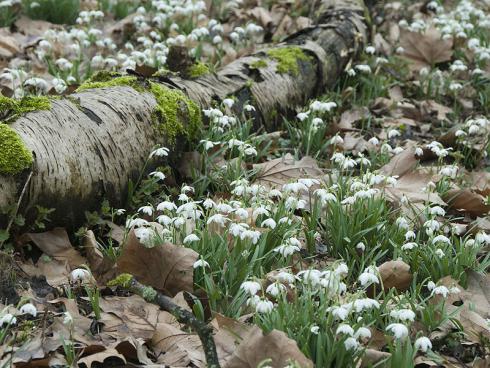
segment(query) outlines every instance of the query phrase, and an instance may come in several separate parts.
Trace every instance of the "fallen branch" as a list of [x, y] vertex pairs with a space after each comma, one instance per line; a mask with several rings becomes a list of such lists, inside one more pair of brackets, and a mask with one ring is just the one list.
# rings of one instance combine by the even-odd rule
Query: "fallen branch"
[[201, 341], [205, 355], [208, 368], [220, 368], [218, 356], [213, 336], [213, 329], [207, 324], [199, 320], [190, 312], [182, 308], [173, 302], [170, 298], [150, 287], [144, 285], [139, 282], [130, 274], [122, 274], [108, 283], [108, 286], [120, 286], [142, 297], [147, 301], [156, 304], [162, 309], [170, 313], [176, 318], [178, 322], [190, 327], [197, 333]]

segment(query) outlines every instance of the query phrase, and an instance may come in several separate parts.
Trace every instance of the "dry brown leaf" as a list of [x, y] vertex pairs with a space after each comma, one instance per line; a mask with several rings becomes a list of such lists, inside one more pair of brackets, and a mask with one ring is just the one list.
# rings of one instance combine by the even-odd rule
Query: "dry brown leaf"
[[48, 284], [54, 288], [58, 287], [65, 284], [68, 284], [70, 271], [69, 268], [68, 263], [54, 260], [48, 260], [43, 257], [42, 256], [34, 266], [32, 263], [24, 263], [20, 265], [23, 271], [28, 275], [32, 277], [45, 277]]
[[84, 248], [86, 253], [88, 264], [92, 273], [95, 278], [99, 283], [104, 284], [108, 281], [112, 279], [116, 276], [115, 262], [110, 259], [103, 254], [99, 248], [93, 232], [90, 230], [85, 234], [84, 241]]
[[141, 244], [132, 229], [125, 245], [122, 253], [117, 262], [117, 267], [120, 272], [126, 272], [132, 274], [139, 282], [163, 291], [172, 296], [176, 295], [180, 291], [193, 292], [193, 265], [197, 260], [199, 256], [196, 252], [188, 248], [181, 247], [168, 243], [149, 248]]
[[487, 205], [483, 196], [469, 189], [452, 189], [447, 192], [443, 198], [448, 203], [449, 207], [455, 210], [470, 214], [471, 216], [476, 217], [481, 216], [487, 214], [490, 210], [490, 205]]
[[409, 172], [413, 171], [416, 167], [418, 165], [419, 161], [415, 155], [415, 147], [407, 147], [404, 151], [397, 155], [393, 156], [389, 162], [383, 166], [379, 171], [385, 175], [401, 177]]
[[311, 157], [307, 156], [296, 162], [291, 154], [287, 154], [286, 156], [259, 164], [254, 164], [253, 168], [259, 171], [256, 182], [268, 188], [277, 188], [291, 181], [301, 178], [318, 178], [323, 174], [322, 170], [318, 167], [316, 160]]
[[96, 362], [99, 363], [103, 364], [106, 359], [111, 358], [116, 358], [122, 360], [125, 364], [126, 362], [126, 358], [115, 349], [113, 348], [109, 348], [105, 350], [104, 351], [87, 356], [82, 358], [78, 360], [78, 364], [83, 364], [89, 368], [93, 366], [91, 365]]
[[250, 326], [230, 318], [217, 314], [211, 323], [215, 331], [214, 338], [220, 363], [223, 365], [230, 359], [240, 342], [250, 329]]
[[143, 299], [136, 295], [129, 297], [108, 297], [100, 299], [100, 305], [102, 312], [100, 322], [104, 324], [104, 332], [112, 336], [117, 339], [125, 338], [130, 335], [136, 338], [151, 339], [158, 323], [175, 324], [175, 319], [170, 313], [160, 310], [158, 306], [148, 303]]
[[195, 366], [201, 368], [206, 367], [205, 357], [202, 349], [202, 345], [198, 336], [193, 334], [189, 334], [172, 325], [165, 323], [159, 323], [156, 328], [155, 334], [153, 335], [151, 343], [152, 348], [156, 355], [158, 363], [176, 367], [187, 367], [191, 363]]
[[359, 121], [368, 117], [369, 115], [369, 110], [365, 107], [359, 107], [361, 108], [356, 108], [349, 110], [343, 112], [340, 118], [340, 120], [336, 127], [339, 131], [346, 131], [353, 130], [353, 123]]
[[391, 357], [391, 354], [387, 352], [383, 352], [378, 350], [372, 349], [366, 349], [360, 365], [360, 367], [370, 367], [377, 363], [387, 359]]
[[448, 120], [448, 115], [453, 113], [453, 109], [449, 107], [440, 104], [433, 100], [426, 100], [419, 103], [418, 106], [420, 110], [420, 120], [424, 121], [433, 118], [439, 121]]
[[404, 262], [400, 260], [395, 260], [393, 261], [389, 261], [384, 263], [378, 267], [382, 284], [385, 289], [395, 288], [399, 291], [407, 290], [410, 286], [413, 277], [410, 271], [410, 266]]
[[443, 40], [439, 31], [434, 28], [430, 28], [421, 33], [406, 31], [402, 31], [400, 39], [400, 43], [404, 50], [403, 55], [410, 63], [410, 67], [415, 70], [419, 70], [425, 67], [429, 67], [442, 62], [448, 61], [451, 59], [453, 52], [453, 40]]
[[265, 335], [258, 326], [253, 326], [249, 332], [244, 336], [243, 340], [225, 366], [225, 368], [255, 368], [263, 361], [267, 359], [272, 359], [271, 366], [275, 368], [281, 368], [287, 365], [290, 361], [297, 362], [301, 368], [313, 367], [313, 363], [300, 351], [295, 341], [291, 339], [282, 331], [274, 330]]
[[56, 228], [50, 231], [42, 233], [28, 233], [23, 235], [21, 241], [31, 241], [47, 255], [59, 261], [68, 263], [71, 269], [75, 268], [87, 262], [85, 260], [72, 246], [65, 228]]
[[437, 193], [424, 191], [428, 183], [433, 180], [433, 176], [429, 173], [418, 171], [413, 171], [413, 172], [406, 174], [399, 179], [394, 187], [389, 187], [385, 188], [389, 200], [399, 201], [404, 194], [411, 203], [423, 203], [427, 202], [444, 206], [446, 204]]

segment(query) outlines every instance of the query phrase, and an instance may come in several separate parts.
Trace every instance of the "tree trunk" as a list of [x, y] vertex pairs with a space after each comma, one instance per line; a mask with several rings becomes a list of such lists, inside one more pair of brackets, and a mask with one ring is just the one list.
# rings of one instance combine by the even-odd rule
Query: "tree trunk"
[[[0, 208], [17, 204], [21, 192], [25, 189], [19, 211], [24, 214], [32, 213], [36, 205], [55, 209], [53, 223], [73, 226], [83, 221], [84, 211], [96, 209], [103, 198], [108, 198], [113, 206], [120, 206], [125, 199], [128, 181], [135, 178], [141, 171], [151, 149], [157, 144], [172, 143], [155, 127], [153, 112], [158, 103], [152, 93], [139, 91], [127, 86], [84, 90], [65, 99], [53, 100], [51, 109], [26, 114], [10, 125], [19, 135], [34, 157], [33, 168], [15, 176], [0, 175]], [[288, 37], [283, 44], [276, 45], [230, 63], [214, 74], [208, 74], [193, 80], [171, 77], [162, 82], [169, 88], [178, 88], [202, 108], [209, 108], [212, 103], [233, 95], [237, 97], [237, 110], [250, 101], [256, 108], [255, 125], [271, 129], [282, 116], [291, 114], [295, 109], [332, 86], [354, 54], [366, 41], [366, 29], [363, 16], [365, 9], [361, 0], [316, 0], [315, 19], [316, 25]], [[308, 57], [294, 60], [293, 67], [281, 72], [281, 59], [273, 56], [275, 50], [291, 46], [299, 47]], [[170, 147], [177, 151], [185, 145], [185, 136], [178, 139], [179, 147]], [[6, 219], [0, 219], [0, 225], [4, 226]]]

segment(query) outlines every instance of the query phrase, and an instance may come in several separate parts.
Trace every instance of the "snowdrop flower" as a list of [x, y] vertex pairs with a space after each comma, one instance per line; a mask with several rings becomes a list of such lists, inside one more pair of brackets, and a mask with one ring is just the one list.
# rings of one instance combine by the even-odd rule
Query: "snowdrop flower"
[[9, 313], [7, 313], [1, 317], [0, 318], [0, 326], [4, 327], [2, 326], [6, 325], [8, 326], [10, 325], [14, 325], [17, 323], [17, 319], [16, 318], [13, 314]]
[[398, 310], [394, 310], [390, 312], [390, 317], [401, 320], [402, 321], [408, 321], [413, 322], [415, 318], [415, 314], [412, 310], [408, 309], [402, 309]]
[[377, 276], [376, 275], [377, 271], [375, 267], [371, 266], [367, 268], [366, 268], [362, 274], [360, 275], [358, 279], [361, 284], [363, 287], [368, 286], [374, 283], [378, 283], [379, 285], [379, 280]]
[[70, 278], [72, 282], [75, 282], [79, 281], [83, 282], [89, 279], [90, 277], [90, 273], [88, 270], [80, 268], [76, 268], [78, 269], [74, 269], [70, 274]]
[[356, 73], [355, 69], [351, 68], [349, 68], [346, 72], [349, 76], [353, 77], [356, 76]]
[[359, 346], [359, 344], [357, 340], [353, 337], [349, 337], [344, 341], [344, 345], [347, 351], [354, 350], [356, 350]]
[[67, 311], [68, 312], [64, 312], [64, 316], [63, 323], [65, 325], [72, 325], [74, 320], [72, 315]]
[[334, 145], [339, 145], [344, 143], [344, 142], [343, 138], [338, 135], [336, 135], [331, 138], [330, 143]]
[[363, 242], [359, 242], [356, 246], [356, 249], [361, 250], [359, 251], [364, 252], [366, 247], [364, 243]]
[[299, 247], [288, 242], [285, 243], [275, 248], [274, 247], [274, 251], [280, 254], [284, 257], [287, 257], [295, 253], [300, 251], [300, 249]]
[[434, 282], [433, 281], [429, 281], [427, 284], [427, 289], [430, 291], [432, 291], [436, 286]]
[[352, 336], [354, 335], [354, 331], [352, 327], [350, 325], [346, 324], [340, 324], [336, 330], [336, 335], [342, 334]]
[[169, 201], [165, 201], [160, 203], [157, 205], [157, 211], [165, 211], [163, 210], [173, 211], [177, 209], [177, 207], [175, 204], [175, 203]]
[[400, 217], [397, 218], [395, 222], [397, 226], [401, 229], [409, 230], [409, 224], [406, 218], [400, 216]]
[[200, 259], [195, 262], [194, 261], [193, 268], [195, 269], [200, 268], [204, 268], [209, 267], [209, 263], [204, 260], [204, 259]]
[[445, 176], [450, 178], [455, 179], [458, 171], [458, 167], [456, 166], [444, 166], [439, 172], [440, 175]]
[[450, 245], [451, 243], [451, 242], [446, 236], [442, 235], [438, 235], [432, 239], [432, 244], [435, 244], [439, 242], [442, 242]]
[[356, 65], [355, 68], [356, 69], [361, 72], [364, 73], [368, 74], [372, 72], [372, 71], [369, 65], [363, 64], [358, 64], [360, 65]]
[[409, 333], [408, 329], [405, 325], [398, 323], [393, 323], [389, 325], [388, 325], [386, 329], [386, 331], [391, 332], [397, 340], [398, 339], [403, 339], [407, 337]]
[[283, 284], [279, 283], [273, 283], [266, 288], [266, 293], [270, 294], [271, 296], [276, 297], [282, 293], [286, 290], [286, 288]]
[[256, 295], [259, 290], [261, 290], [261, 286], [258, 282], [252, 281], [246, 281], [241, 284], [240, 289], [244, 290], [247, 293], [251, 295]]
[[126, 224], [126, 228], [129, 228], [147, 226], [149, 223], [145, 219], [135, 218], [136, 219], [128, 220]]
[[460, 83], [455, 82], [451, 82], [449, 86], [449, 90], [453, 91], [457, 91], [462, 89], [463, 87], [464, 86]]
[[445, 298], [447, 297], [449, 293], [449, 289], [445, 286], [437, 286], [432, 289], [432, 295], [442, 295], [443, 298]]
[[309, 113], [307, 112], [300, 112], [302, 113], [298, 113], [296, 117], [301, 121], [303, 121], [307, 119], [309, 115]]
[[200, 143], [203, 144], [206, 151], [221, 143], [222, 142], [216, 142], [205, 140], [201, 140]]
[[334, 317], [335, 318], [342, 321], [346, 319], [349, 313], [349, 310], [345, 308], [341, 307], [331, 307], [330, 310], [328, 310]]
[[416, 237], [416, 235], [414, 231], [410, 230], [405, 233], [405, 240], [407, 241], [411, 239], [415, 239]]
[[299, 272], [297, 276], [302, 277], [303, 281], [303, 283], [313, 286], [318, 286], [320, 283], [321, 278], [322, 274], [319, 270], [317, 270], [311, 269], [313, 270], [308, 270]]
[[438, 248], [439, 249], [436, 249], [435, 253], [439, 258], [443, 258], [445, 255], [444, 251], [442, 249]]
[[151, 206], [143, 206], [138, 209], [138, 212], [140, 212], [149, 216], [152, 216], [153, 214], [153, 207]]
[[230, 220], [221, 214], [215, 214], [208, 218], [207, 223], [208, 225], [212, 223], [216, 223], [217, 224], [221, 227], [225, 227], [225, 222]]
[[276, 225], [276, 223], [273, 218], [269, 218], [262, 222], [261, 226], [263, 227], [267, 227], [271, 229], [275, 229]]
[[418, 147], [416, 147], [415, 150], [415, 152], [414, 152], [417, 157], [419, 157], [423, 156], [423, 152], [424, 153], [422, 148]]
[[118, 216], [123, 215], [126, 211], [126, 209], [117, 209], [115, 212], [116, 215]]
[[139, 240], [139, 241], [145, 245], [151, 245], [151, 241], [155, 234], [154, 230], [150, 228], [141, 227], [134, 230], [135, 235]]
[[162, 147], [151, 152], [149, 157], [151, 158], [155, 156], [159, 157], [163, 157], [168, 156], [169, 150], [168, 148]]
[[404, 250], [411, 250], [418, 247], [418, 244], [414, 242], [409, 242], [402, 245], [401, 249]]
[[32, 316], [32, 317], [36, 317], [37, 313], [37, 308], [31, 303], [26, 303], [19, 310], [21, 314], [28, 314]]
[[245, 105], [244, 108], [245, 111], [249, 112], [256, 111], [255, 107], [251, 105]]
[[365, 327], [361, 327], [355, 332], [354, 337], [358, 339], [361, 338], [370, 339], [372, 335], [370, 329]]
[[228, 107], [229, 108], [230, 108], [234, 105], [235, 101], [234, 100], [230, 98], [227, 98], [222, 101], [224, 105]]
[[380, 142], [379, 141], [377, 137], [373, 137], [369, 139], [368, 142], [369, 143], [375, 146], [379, 145]]
[[208, 198], [207, 199], [203, 201], [203, 207], [206, 209], [210, 209], [216, 206], [216, 204], [212, 199]]
[[199, 241], [200, 239], [197, 235], [193, 234], [189, 234], [191, 235], [186, 236], [183, 241], [184, 244], [193, 243], [191, 242]]
[[319, 333], [319, 328], [320, 330], [319, 326], [315, 325], [314, 325], [310, 328], [310, 332], [315, 335], [318, 335]]
[[415, 342], [414, 346], [416, 350], [419, 350], [425, 353], [425, 352], [432, 349], [432, 344], [430, 339], [424, 336], [420, 337], [415, 341]]
[[388, 138], [391, 139], [397, 137], [398, 137], [402, 134], [398, 131], [399, 130], [393, 129], [388, 132]]
[[164, 173], [159, 171], [154, 171], [149, 174], [149, 176], [151, 176], [157, 178], [159, 179], [157, 180], [161, 180], [163, 181], [166, 177]]
[[296, 281], [295, 277], [291, 273], [284, 271], [282, 271], [278, 273], [276, 277], [278, 281], [285, 283], [292, 284]]
[[266, 313], [270, 313], [273, 309], [274, 306], [272, 302], [266, 299], [262, 299], [258, 302], [257, 303], [255, 308], [257, 313], [266, 314]]
[[367, 46], [365, 49], [365, 52], [368, 54], [372, 55], [374, 54], [376, 50], [375, 47], [371, 46]]

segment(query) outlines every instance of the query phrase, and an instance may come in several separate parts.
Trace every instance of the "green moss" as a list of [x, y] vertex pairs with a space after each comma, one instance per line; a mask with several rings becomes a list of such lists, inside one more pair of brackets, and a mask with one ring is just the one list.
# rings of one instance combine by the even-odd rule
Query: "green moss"
[[110, 280], [107, 284], [107, 286], [111, 287], [115, 286], [119, 286], [125, 288], [129, 288], [131, 285], [133, 278], [132, 274], [124, 273], [119, 275], [115, 278], [116, 279]]
[[129, 86], [140, 92], [144, 92], [144, 89], [138, 82], [137, 78], [133, 76], [119, 76], [119, 77], [108, 79], [110, 80], [94, 81], [91, 78], [83, 83], [77, 88], [76, 92], [83, 91], [89, 89], [101, 88], [121, 86]]
[[262, 68], [267, 67], [268, 64], [266, 60], [260, 59], [259, 59], [250, 64], [250, 68], [254, 69], [258, 69]]
[[157, 123], [161, 132], [165, 134], [171, 144], [175, 143], [177, 136], [182, 135], [186, 137], [190, 140], [196, 139], [200, 130], [202, 125], [200, 109], [197, 104], [188, 98], [185, 94], [178, 90], [168, 88], [159, 84], [150, 82], [150, 89], [157, 102], [157, 106], [153, 112], [153, 116]]
[[188, 74], [190, 78], [197, 78], [210, 72], [209, 67], [205, 64], [201, 62], [198, 62], [190, 66], [188, 70]]
[[22, 141], [19, 135], [11, 128], [8, 125], [0, 123], [0, 174], [13, 175], [17, 174], [30, 167], [33, 162], [33, 155], [27, 148]]
[[141, 295], [146, 301], [150, 302], [154, 301], [157, 295], [157, 292], [153, 288], [149, 286], [145, 286], [142, 291], [142, 295]]
[[300, 47], [294, 46], [286, 47], [272, 49], [268, 51], [267, 50], [267, 54], [278, 63], [276, 68], [278, 73], [284, 74], [287, 73], [297, 76], [299, 72], [298, 61], [299, 60], [305, 61], [310, 60], [310, 57], [304, 53], [304, 51]]
[[0, 95], [0, 119], [2, 119], [6, 122], [12, 121], [24, 114], [29, 112], [41, 110], [47, 110], [51, 109], [51, 102], [48, 97], [40, 96], [28, 96], [23, 98], [19, 100], [6, 97]]

